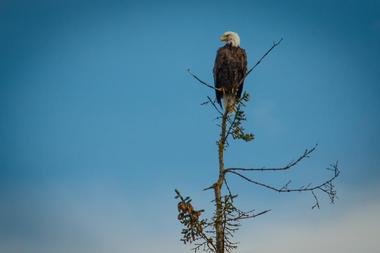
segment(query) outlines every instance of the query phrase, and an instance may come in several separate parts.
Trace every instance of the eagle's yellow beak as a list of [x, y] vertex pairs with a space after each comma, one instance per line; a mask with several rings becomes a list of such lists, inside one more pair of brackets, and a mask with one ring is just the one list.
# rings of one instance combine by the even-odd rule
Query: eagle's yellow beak
[[227, 41], [227, 36], [226, 35], [222, 35], [221, 37], [220, 35], [220, 41]]

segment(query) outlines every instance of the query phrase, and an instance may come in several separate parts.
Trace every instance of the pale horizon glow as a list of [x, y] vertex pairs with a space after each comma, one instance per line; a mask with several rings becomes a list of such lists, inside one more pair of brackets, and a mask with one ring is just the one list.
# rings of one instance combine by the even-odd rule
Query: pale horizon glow
[[206, 82], [213, 83], [212, 71], [217, 49], [224, 44], [218, 39], [226, 31], [236, 31], [241, 38], [241, 47], [246, 50], [250, 68], [272, 45], [273, 41], [283, 40], [246, 79], [244, 89], [252, 96], [245, 110], [248, 120], [244, 128], [256, 135], [251, 143], [231, 143], [225, 157], [226, 166], [247, 167], [282, 166], [318, 143], [317, 151], [292, 171], [281, 175], [259, 174], [254, 177], [279, 187], [291, 179], [294, 186], [317, 183], [330, 177], [326, 167], [339, 160], [341, 174], [337, 181], [338, 200], [334, 206], [320, 193], [321, 210], [310, 210], [314, 200], [311, 194], [282, 195], [261, 189], [232, 177], [229, 182], [233, 192], [239, 194], [238, 202], [242, 209], [271, 210], [268, 214], [244, 223], [236, 236], [242, 253], [267, 252], [300, 252], [367, 253], [377, 252], [380, 246], [375, 237], [379, 234], [380, 150], [380, 71], [380, 2], [376, 0], [354, 1], [327, 0], [315, 1], [229, 1], [77, 0], [56, 1], [46, 0], [14, 0], [0, 2], [0, 253], [167, 253], [190, 252], [190, 247], [179, 241], [181, 228], [178, 222], [174, 189], [192, 197], [196, 208], [204, 208], [211, 212], [213, 192], [201, 190], [215, 182], [218, 165], [215, 141], [218, 137], [217, 116], [212, 107], [201, 106], [215, 91], [197, 83], [187, 72], [188, 68]]

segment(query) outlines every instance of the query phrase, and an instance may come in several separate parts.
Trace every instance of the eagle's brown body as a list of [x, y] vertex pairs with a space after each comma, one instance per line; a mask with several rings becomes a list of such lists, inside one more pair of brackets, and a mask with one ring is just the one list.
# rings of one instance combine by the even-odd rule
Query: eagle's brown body
[[216, 99], [219, 104], [222, 105], [221, 100], [222, 98], [225, 107], [229, 107], [234, 105], [235, 101], [239, 99], [242, 93], [244, 81], [242, 82], [247, 70], [247, 57], [244, 49], [237, 47], [231, 45], [231, 44], [227, 44], [218, 50], [213, 71], [214, 75], [215, 88], [220, 89], [216, 91]]

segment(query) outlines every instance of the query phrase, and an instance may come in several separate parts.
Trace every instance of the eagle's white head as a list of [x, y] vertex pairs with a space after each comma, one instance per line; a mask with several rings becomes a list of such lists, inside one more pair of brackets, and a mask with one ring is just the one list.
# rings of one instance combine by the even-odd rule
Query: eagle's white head
[[240, 45], [240, 38], [238, 34], [234, 32], [228, 31], [229, 32], [225, 32], [220, 38], [220, 40], [226, 42], [228, 44], [230, 44], [235, 47], [239, 47]]

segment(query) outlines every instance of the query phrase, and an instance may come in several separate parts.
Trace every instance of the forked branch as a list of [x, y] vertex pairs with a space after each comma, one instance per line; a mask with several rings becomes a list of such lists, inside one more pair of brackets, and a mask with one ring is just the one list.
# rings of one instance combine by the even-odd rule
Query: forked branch
[[[273, 42], [273, 44], [257, 62], [248, 70], [242, 79], [239, 83], [237, 87], [238, 87], [243, 83], [246, 78], [262, 61], [270, 52], [282, 42], [283, 38], [282, 38], [278, 41]], [[216, 88], [213, 86], [202, 80], [196, 75], [192, 73], [190, 69], [187, 69], [187, 72], [194, 78], [199, 82], [207, 87], [212, 89], [214, 90], [221, 91], [220, 89]]]
[[277, 187], [272, 185], [260, 182], [249, 177], [239, 172], [232, 170], [226, 171], [226, 174], [229, 173], [236, 175], [245, 180], [256, 185], [281, 193], [288, 192], [286, 193], [293, 192], [312, 192], [314, 198], [316, 202], [313, 207], [319, 207], [318, 199], [314, 192], [315, 190], [319, 190], [327, 194], [330, 199], [331, 203], [334, 203], [336, 196], [335, 186], [333, 185], [333, 181], [339, 176], [340, 172], [338, 165], [338, 161], [334, 164], [330, 165], [332, 167], [327, 169], [333, 172], [333, 175], [327, 180], [317, 185], [313, 186], [309, 183], [307, 186], [303, 186], [294, 188], [289, 188], [290, 180], [285, 185], [281, 187]]

